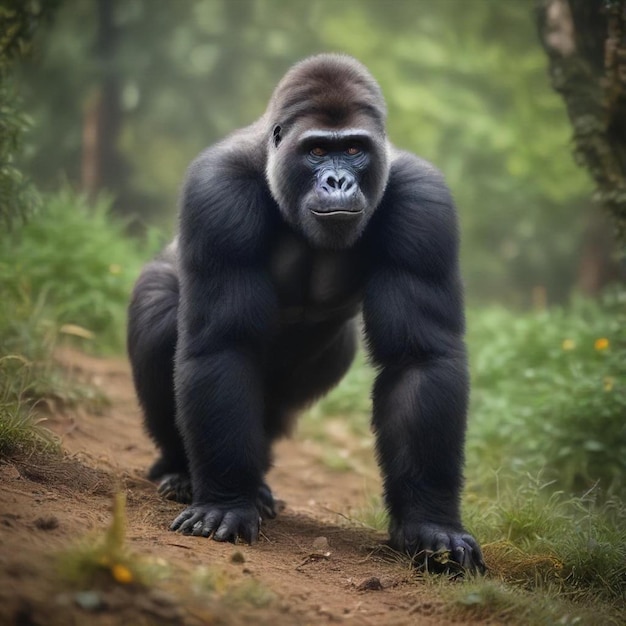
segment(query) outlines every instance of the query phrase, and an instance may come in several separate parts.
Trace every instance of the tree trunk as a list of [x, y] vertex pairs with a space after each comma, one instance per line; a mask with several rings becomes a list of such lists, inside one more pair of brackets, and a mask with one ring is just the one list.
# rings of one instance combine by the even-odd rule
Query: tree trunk
[[591, 203], [586, 212], [586, 223], [581, 247], [579, 264], [577, 269], [576, 286], [581, 293], [592, 297], [599, 296], [606, 286], [619, 280], [623, 275], [617, 257], [615, 242], [612, 236], [612, 231], [609, 217], [597, 205]]
[[124, 175], [122, 160], [117, 148], [117, 143], [121, 126], [120, 87], [115, 65], [115, 57], [117, 42], [117, 30], [114, 23], [114, 0], [97, 0], [98, 33], [95, 48], [95, 56], [99, 67], [100, 75], [99, 82], [93, 91], [87, 102], [83, 122], [83, 151], [81, 169], [82, 187], [91, 199], [103, 188], [122, 188]]
[[594, 200], [607, 209], [614, 218], [620, 243], [626, 244], [626, 0], [539, 0], [537, 13], [540, 37], [549, 58], [549, 69], [553, 87], [563, 96], [573, 128], [575, 157], [578, 163], [585, 166], [593, 177], [597, 189]]

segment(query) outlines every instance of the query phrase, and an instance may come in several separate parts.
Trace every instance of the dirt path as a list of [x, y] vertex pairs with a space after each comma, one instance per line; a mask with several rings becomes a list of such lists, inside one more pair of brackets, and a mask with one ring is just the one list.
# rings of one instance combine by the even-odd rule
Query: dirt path
[[[264, 523], [262, 539], [254, 546], [236, 546], [171, 533], [166, 528], [182, 506], [161, 500], [143, 474], [154, 457], [154, 447], [143, 432], [127, 364], [122, 360], [102, 360], [67, 351], [59, 358], [81, 378], [101, 388], [113, 403], [100, 416], [83, 411], [50, 415], [47, 425], [61, 437], [71, 457], [58, 467], [42, 466], [34, 461], [0, 465], [0, 625], [98, 624], [322, 624], [333, 621], [354, 624], [442, 624], [451, 623], [433, 589], [413, 574], [405, 562], [396, 562], [375, 548], [385, 537], [345, 520], [380, 489], [373, 460], [362, 472], [333, 471], [321, 462], [322, 446], [298, 436], [279, 445], [269, 482], [276, 496], [287, 504], [277, 519]], [[155, 561], [167, 575], [149, 591], [118, 585], [100, 594], [96, 606], [80, 607], [75, 592], [66, 587], [57, 574], [55, 555], [73, 542], [110, 525], [112, 496], [116, 483], [127, 492], [127, 541], [132, 552]], [[345, 438], [341, 443], [348, 456], [357, 443]]]

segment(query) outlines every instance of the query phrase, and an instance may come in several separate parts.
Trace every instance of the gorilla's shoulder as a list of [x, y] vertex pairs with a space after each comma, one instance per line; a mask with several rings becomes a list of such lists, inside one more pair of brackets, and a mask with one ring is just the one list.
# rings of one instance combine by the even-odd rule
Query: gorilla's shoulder
[[456, 251], [458, 244], [458, 230], [456, 210], [450, 191], [440, 171], [429, 162], [411, 153], [393, 149], [389, 180], [382, 201], [372, 221], [370, 232], [374, 242], [374, 247], [411, 266], [419, 267], [426, 255], [440, 259], [438, 270], [445, 271], [456, 263]]
[[449, 188], [441, 171], [430, 162], [410, 152], [392, 148], [391, 157], [391, 166], [387, 191], [392, 194], [396, 200], [408, 193], [411, 198], [452, 206], [453, 202]]
[[214, 184], [220, 181], [245, 180], [257, 180], [263, 183], [267, 154], [266, 143], [259, 140], [262, 130], [260, 124], [256, 123], [232, 133], [220, 141], [203, 150], [192, 162], [187, 171], [187, 181], [210, 181]]

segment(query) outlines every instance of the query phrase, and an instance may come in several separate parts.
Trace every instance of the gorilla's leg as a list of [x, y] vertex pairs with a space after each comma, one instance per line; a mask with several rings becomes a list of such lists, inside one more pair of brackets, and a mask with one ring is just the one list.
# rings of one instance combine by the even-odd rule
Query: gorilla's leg
[[148, 474], [150, 480], [162, 480], [161, 490], [166, 497], [185, 502], [190, 500], [191, 494], [186, 458], [181, 437], [175, 425], [175, 402], [173, 380], [174, 357], [177, 332], [178, 281], [172, 264], [158, 259], [145, 267], [134, 288], [129, 309], [128, 336], [128, 349], [136, 391], [144, 414], [146, 427], [162, 455], [153, 465]]
[[[270, 370], [267, 386], [265, 422], [265, 431], [267, 439], [266, 472], [271, 468], [271, 446], [274, 440], [288, 433], [298, 412], [334, 387], [346, 373], [355, 355], [357, 344], [355, 325], [353, 321], [326, 323], [318, 326], [294, 325], [284, 331], [273, 350], [273, 366]], [[257, 505], [263, 518], [272, 518], [276, 516], [276, 504], [270, 487], [264, 482], [258, 492]]]
[[[271, 445], [274, 440], [288, 433], [298, 412], [333, 388], [343, 377], [349, 368], [356, 352], [357, 342], [355, 322], [351, 321], [317, 327], [295, 327], [284, 333], [277, 347], [275, 365], [268, 384], [268, 390], [265, 428], [268, 444], [267, 463], [266, 472], [271, 467]], [[274, 517], [276, 513], [274, 501], [270, 488], [264, 483], [259, 492], [258, 502], [263, 503], [262, 516], [267, 517]]]

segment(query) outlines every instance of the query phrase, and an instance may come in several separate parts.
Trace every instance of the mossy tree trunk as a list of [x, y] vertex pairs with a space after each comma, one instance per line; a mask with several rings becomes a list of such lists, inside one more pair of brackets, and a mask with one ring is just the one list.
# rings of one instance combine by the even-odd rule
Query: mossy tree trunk
[[622, 250], [626, 249], [626, 0], [538, 0], [537, 13], [540, 38], [549, 58], [549, 69], [553, 87], [562, 95], [573, 127], [574, 149], [577, 162], [588, 169], [596, 185], [595, 200], [609, 211], [615, 221], [618, 239]]

